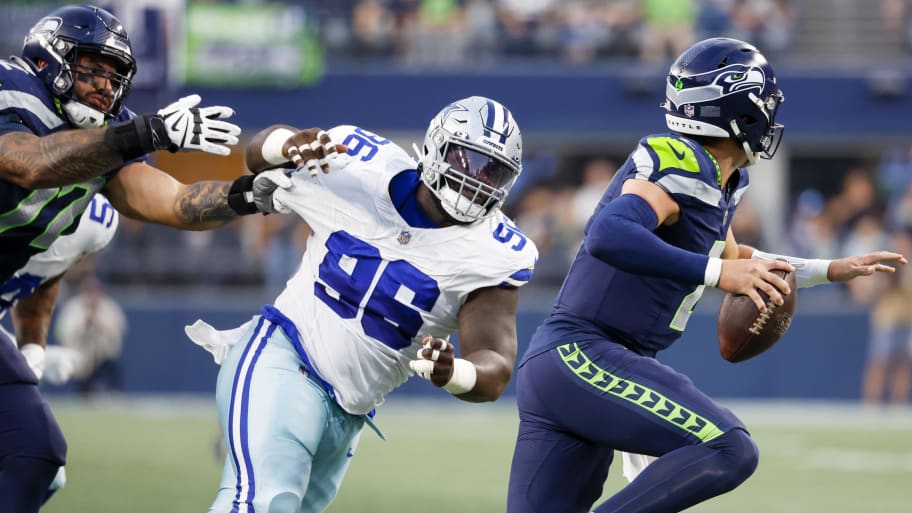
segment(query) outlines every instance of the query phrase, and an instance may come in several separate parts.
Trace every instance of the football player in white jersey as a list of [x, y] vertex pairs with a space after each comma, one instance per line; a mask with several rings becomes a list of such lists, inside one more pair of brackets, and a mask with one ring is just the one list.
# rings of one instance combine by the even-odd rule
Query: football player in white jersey
[[75, 355], [63, 348], [46, 346], [47, 333], [58, 294], [60, 281], [66, 271], [87, 255], [99, 252], [108, 246], [116, 232], [119, 222], [119, 215], [103, 195], [96, 194], [82, 216], [75, 232], [55, 240], [46, 251], [32, 256], [24, 267], [0, 285], [0, 320], [10, 311], [16, 337], [8, 337], [17, 343], [32, 370], [39, 379], [45, 378], [55, 384], [65, 383], [72, 375]]
[[[0, 320], [10, 313], [16, 337], [7, 333], [7, 338], [17, 344], [37, 378], [56, 384], [62, 384], [70, 380], [78, 364], [79, 354], [70, 349], [57, 346], [46, 346], [48, 330], [58, 294], [60, 281], [65, 272], [87, 255], [99, 252], [108, 246], [117, 230], [119, 222], [119, 215], [103, 195], [96, 194], [82, 215], [78, 226], [72, 234], [57, 238], [46, 251], [33, 255], [24, 267], [0, 285]], [[64, 486], [66, 479], [65, 468], [61, 466], [50, 486], [45, 501], [54, 492]]]
[[[336, 495], [364, 425], [387, 394], [416, 373], [460, 399], [473, 402], [497, 400], [510, 380], [517, 350], [515, 318], [518, 288], [531, 278], [538, 250], [498, 208], [521, 172], [521, 133], [511, 113], [501, 104], [483, 97], [468, 97], [446, 106], [431, 122], [417, 161], [395, 143], [362, 128], [345, 124], [324, 132], [272, 126], [256, 135], [246, 150], [249, 169], [290, 177], [287, 183], [278, 178], [272, 206], [276, 212], [295, 212], [313, 229], [301, 265], [278, 298], [242, 329], [226, 332], [222, 343], [213, 328], [199, 321], [187, 331], [197, 343], [215, 348], [214, 355], [227, 349], [217, 383], [217, 402], [228, 449], [222, 484], [210, 512], [314, 513], [324, 511]], [[321, 146], [328, 155], [336, 148], [340, 154], [331, 160], [307, 160]], [[265, 169], [293, 167], [291, 160], [312, 173]], [[455, 355], [453, 333], [458, 333], [459, 359]]]

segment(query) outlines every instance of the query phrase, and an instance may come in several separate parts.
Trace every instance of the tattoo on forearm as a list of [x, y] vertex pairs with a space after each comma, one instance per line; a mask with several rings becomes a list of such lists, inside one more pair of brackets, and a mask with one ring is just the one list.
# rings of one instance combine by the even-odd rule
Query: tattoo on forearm
[[194, 183], [187, 186], [176, 204], [178, 216], [187, 227], [194, 228], [206, 228], [216, 226], [239, 216], [228, 206], [227, 197], [231, 182], [207, 181]]
[[104, 144], [104, 129], [91, 129], [69, 130], [38, 138], [26, 133], [13, 132], [0, 137], [0, 176], [14, 182], [29, 183], [35, 188], [57, 187], [82, 182], [105, 173], [124, 161], [122, 157]]

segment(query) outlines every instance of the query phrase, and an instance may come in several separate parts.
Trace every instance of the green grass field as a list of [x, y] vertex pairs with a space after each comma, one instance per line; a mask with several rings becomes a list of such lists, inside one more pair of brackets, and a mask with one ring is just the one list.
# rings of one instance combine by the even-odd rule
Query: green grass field
[[[749, 425], [761, 449], [761, 464], [756, 474], [736, 491], [697, 506], [690, 511], [705, 513], [898, 513], [910, 510], [912, 470], [912, 409], [866, 409], [850, 405], [735, 403], [729, 405]], [[215, 457], [215, 440], [218, 433], [213, 401], [203, 399], [128, 399], [87, 403], [52, 399], [52, 405], [69, 440], [68, 484], [42, 509], [48, 513], [84, 512], [103, 513], [204, 513], [214, 495], [223, 463]], [[505, 508], [505, 493], [516, 423], [513, 405], [464, 405], [446, 396], [430, 403], [394, 399], [380, 411], [378, 419], [389, 439], [385, 443], [366, 429], [347, 479], [330, 512], [417, 513], [503, 512]], [[604, 491], [609, 495], [622, 485], [619, 460], [613, 467]]]

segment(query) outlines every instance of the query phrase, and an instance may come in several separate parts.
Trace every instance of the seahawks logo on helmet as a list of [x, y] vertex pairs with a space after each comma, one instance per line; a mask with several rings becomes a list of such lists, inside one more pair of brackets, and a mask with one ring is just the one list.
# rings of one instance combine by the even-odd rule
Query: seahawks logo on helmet
[[[722, 69], [688, 77], [679, 77], [675, 80], [669, 80], [666, 90], [667, 98], [677, 105], [688, 103], [699, 103], [714, 100], [727, 95], [752, 89], [757, 89], [758, 93], [762, 90], [766, 82], [766, 76], [761, 68], [738, 64], [734, 64]], [[706, 81], [700, 78], [710, 74], [718, 74], [710, 84], [688, 88], [688, 84], [698, 84]], [[677, 82], [682, 83], [682, 88], [674, 87]]]

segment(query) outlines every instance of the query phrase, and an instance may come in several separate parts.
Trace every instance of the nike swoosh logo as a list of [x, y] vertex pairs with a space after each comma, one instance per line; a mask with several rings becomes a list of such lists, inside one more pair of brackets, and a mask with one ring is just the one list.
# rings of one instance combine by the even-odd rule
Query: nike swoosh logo
[[669, 142], [667, 142], [667, 145], [678, 159], [683, 161], [685, 159], [686, 155], [686, 154], [682, 152], [678, 152], [678, 150]]

